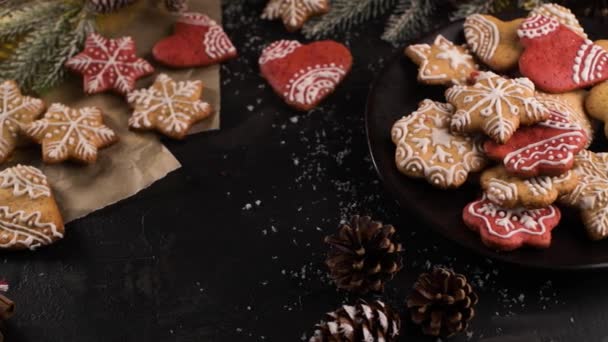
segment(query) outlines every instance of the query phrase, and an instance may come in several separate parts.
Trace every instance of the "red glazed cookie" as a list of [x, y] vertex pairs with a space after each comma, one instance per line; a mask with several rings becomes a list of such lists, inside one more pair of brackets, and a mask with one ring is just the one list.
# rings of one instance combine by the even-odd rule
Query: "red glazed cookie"
[[551, 232], [558, 224], [561, 218], [561, 211], [553, 205], [540, 209], [528, 209], [522, 208], [506, 209], [494, 204], [484, 197], [467, 205], [463, 212], [463, 220], [469, 228], [479, 233], [483, 243], [489, 247], [504, 251], [510, 251], [525, 246], [540, 248], [549, 248], [551, 241]]
[[526, 20], [517, 32], [525, 49], [519, 61], [520, 72], [534, 82], [539, 89], [554, 93], [561, 93], [590, 86], [608, 79], [608, 53], [599, 46], [584, 38], [556, 20], [542, 15], [534, 15]]
[[518, 129], [505, 144], [499, 144], [491, 140], [486, 141], [484, 148], [489, 158], [502, 161], [506, 169], [510, 173], [521, 177], [552, 176], [560, 175], [573, 168], [575, 155], [586, 147], [587, 141], [587, 136], [584, 129], [578, 124], [573, 122], [571, 118], [573, 114], [566, 112], [559, 112], [549, 108], [550, 115], [548, 120], [535, 125]]
[[325, 98], [334, 91], [336, 87], [344, 78], [351, 68], [352, 64], [352, 56], [349, 50], [342, 44], [332, 41], [318, 41], [305, 46], [294, 40], [282, 40], [273, 43], [265, 48], [259, 60], [261, 74], [270, 84], [277, 94], [284, 98], [286, 103], [297, 109], [306, 111], [315, 107]]
[[236, 57], [237, 53], [236, 49], [220, 25], [206, 15], [198, 13], [185, 13], [180, 15], [175, 25], [174, 34], [156, 43], [153, 49], [152, 54], [157, 61], [168, 66], [177, 67], [186, 67], [205, 66], [221, 62]]

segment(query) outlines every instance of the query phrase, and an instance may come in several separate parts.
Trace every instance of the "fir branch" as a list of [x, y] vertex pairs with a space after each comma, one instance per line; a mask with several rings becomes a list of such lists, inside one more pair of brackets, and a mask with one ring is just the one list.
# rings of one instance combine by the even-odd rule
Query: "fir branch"
[[346, 31], [358, 24], [384, 14], [396, 4], [397, 0], [334, 0], [331, 5], [331, 9], [329, 13], [321, 17], [311, 20], [303, 27], [302, 32], [308, 39], [318, 39], [332, 34], [338, 31]]
[[490, 13], [494, 13], [497, 5], [503, 2], [502, 0], [470, 0], [466, 1], [463, 1], [457, 8], [455, 12], [450, 15], [450, 20], [458, 20], [466, 17], [473, 14], [478, 13], [486, 14]]
[[11, 11], [10, 15], [4, 17], [0, 26], [0, 43], [9, 42], [7, 41], [13, 40], [24, 34], [37, 28], [40, 23], [48, 20], [54, 17], [59, 13], [64, 10], [63, 6], [59, 6], [55, 3], [51, 2], [42, 2], [40, 3], [30, 3]]
[[433, 21], [431, 17], [435, 10], [434, 4], [432, 0], [400, 0], [396, 8], [395, 14], [390, 16], [384, 33], [382, 39], [395, 45], [419, 35], [424, 32], [428, 31], [431, 27]]

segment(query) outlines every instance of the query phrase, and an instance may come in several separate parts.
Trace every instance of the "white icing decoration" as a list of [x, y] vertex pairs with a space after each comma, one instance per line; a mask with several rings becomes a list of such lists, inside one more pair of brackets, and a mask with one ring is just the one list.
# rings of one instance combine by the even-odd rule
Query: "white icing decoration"
[[548, 3], [535, 8], [529, 13], [532, 15], [542, 15], [553, 18], [562, 24], [566, 26], [583, 37], [583, 38], [587, 38], [587, 36], [577, 19], [575, 15], [568, 8], [552, 3]]
[[600, 72], [605, 69], [608, 61], [608, 52], [599, 46], [594, 44], [591, 40], [586, 40], [579, 48], [572, 67], [573, 74], [572, 76], [574, 83], [578, 84], [583, 83], [592, 82], [603, 77], [603, 72]]
[[482, 15], [478, 14], [470, 15], [465, 21], [464, 26], [464, 31], [466, 40], [471, 49], [481, 60], [486, 61], [490, 60], [494, 55], [499, 44], [500, 40], [500, 33], [497, 26]]
[[51, 197], [51, 192], [46, 177], [41, 171], [31, 166], [18, 165], [14, 167], [8, 168], [0, 172], [0, 189], [12, 188], [12, 194], [15, 196], [19, 196], [26, 195], [32, 199], [36, 199], [40, 197]]
[[536, 14], [531, 16], [523, 22], [520, 28], [517, 32], [520, 38], [526, 38], [533, 39], [548, 35], [553, 32], [557, 30], [560, 25], [558, 21], [552, 18], [541, 15]]
[[204, 26], [218, 26], [217, 22], [212, 19], [206, 15], [200, 13], [192, 12], [182, 13], [178, 19], [176, 23], [182, 23], [191, 25]]
[[263, 65], [273, 60], [281, 59], [294, 52], [298, 48], [303, 45], [297, 41], [293, 40], [280, 40], [275, 42], [274, 42], [264, 49], [258, 61], [259, 65]]
[[213, 59], [217, 59], [229, 54], [236, 52], [236, 49], [224, 31], [221, 27], [216, 25], [217, 26], [211, 26], [205, 34], [203, 43], [205, 48], [205, 52], [209, 57]]
[[10, 248], [19, 245], [23, 245], [33, 250], [43, 245], [47, 245], [53, 242], [53, 238], [62, 238], [63, 234], [58, 230], [55, 224], [48, 222], [41, 222], [42, 216], [40, 211], [35, 211], [29, 214], [21, 210], [13, 211], [8, 206], [0, 206], [0, 247], [5, 248]]
[[328, 4], [327, 0], [271, 0], [264, 10], [261, 17], [264, 19], [276, 19], [280, 17], [282, 18], [285, 24], [291, 27], [299, 27], [309, 15], [322, 12], [327, 8]]
[[489, 200], [499, 205], [503, 205], [505, 202], [514, 200], [518, 198], [518, 192], [516, 184], [509, 182], [504, 181], [497, 178], [492, 178], [489, 183], [487, 188], [486, 194]]
[[[409, 45], [408, 50], [413, 52], [420, 61], [420, 64], [418, 76], [420, 80], [444, 80], [451, 81], [455, 83], [460, 83], [466, 80], [472, 71], [477, 69], [472, 57], [467, 50], [461, 51], [462, 47], [457, 46], [439, 34], [435, 39], [432, 47], [426, 44]], [[452, 76], [440, 71], [439, 67], [431, 62], [432, 57], [439, 60], [447, 60], [452, 73]], [[438, 52], [432, 55], [433, 48], [437, 48]]]
[[310, 105], [334, 90], [337, 85], [346, 74], [346, 70], [343, 65], [328, 64], [311, 66], [301, 70], [294, 74], [287, 84], [284, 95], [289, 102]]

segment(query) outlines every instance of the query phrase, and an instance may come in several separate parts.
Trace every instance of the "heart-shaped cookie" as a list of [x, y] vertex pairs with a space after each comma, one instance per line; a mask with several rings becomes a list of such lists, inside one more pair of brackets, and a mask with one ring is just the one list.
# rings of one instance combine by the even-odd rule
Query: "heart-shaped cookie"
[[306, 111], [315, 107], [325, 98], [334, 91], [336, 87], [344, 78], [350, 70], [352, 65], [352, 56], [348, 48], [339, 43], [327, 40], [304, 45], [294, 40], [282, 40], [273, 43], [264, 49], [259, 59], [259, 63], [262, 76], [268, 81], [277, 94], [284, 98], [286, 103], [297, 109]]
[[175, 24], [174, 34], [156, 43], [152, 52], [155, 59], [159, 62], [168, 66], [177, 67], [187, 67], [204, 66], [218, 63], [236, 57], [237, 53], [236, 49], [220, 25], [206, 15], [198, 13], [182, 13]]

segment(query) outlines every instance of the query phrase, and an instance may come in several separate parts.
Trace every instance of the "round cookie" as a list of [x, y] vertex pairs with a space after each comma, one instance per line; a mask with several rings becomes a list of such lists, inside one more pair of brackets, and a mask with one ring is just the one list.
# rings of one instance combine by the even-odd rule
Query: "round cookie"
[[431, 184], [440, 188], [457, 188], [465, 182], [469, 172], [480, 171], [487, 163], [481, 147], [481, 138], [477, 136], [458, 136], [450, 133], [449, 127], [453, 109], [451, 105], [432, 101], [427, 99], [421, 102], [417, 111], [399, 120], [393, 125], [391, 133], [393, 142], [396, 146], [395, 163], [400, 172], [408, 176], [418, 178], [424, 178]]
[[426, 44], [409, 45], [405, 50], [405, 54], [415, 63], [419, 66], [418, 81], [427, 84], [443, 84], [447, 85], [456, 84], [463, 84], [467, 82], [472, 72], [477, 71], [478, 67], [465, 45], [455, 45], [450, 41], [441, 35], [437, 35], [432, 45]]
[[543, 4], [535, 8], [530, 12], [529, 16], [537, 15], [541, 15], [553, 18], [573, 31], [582, 37], [587, 39], [587, 35], [576, 17], [571, 11], [570, 9], [554, 3], [546, 3], [548, 4]]
[[518, 60], [523, 50], [517, 34], [517, 30], [523, 21], [523, 19], [517, 19], [512, 21], [504, 22], [490, 15], [475, 14], [466, 18], [464, 25], [464, 32], [467, 44], [471, 50], [481, 61], [492, 69], [498, 71], [506, 71], [512, 69], [517, 66]]

